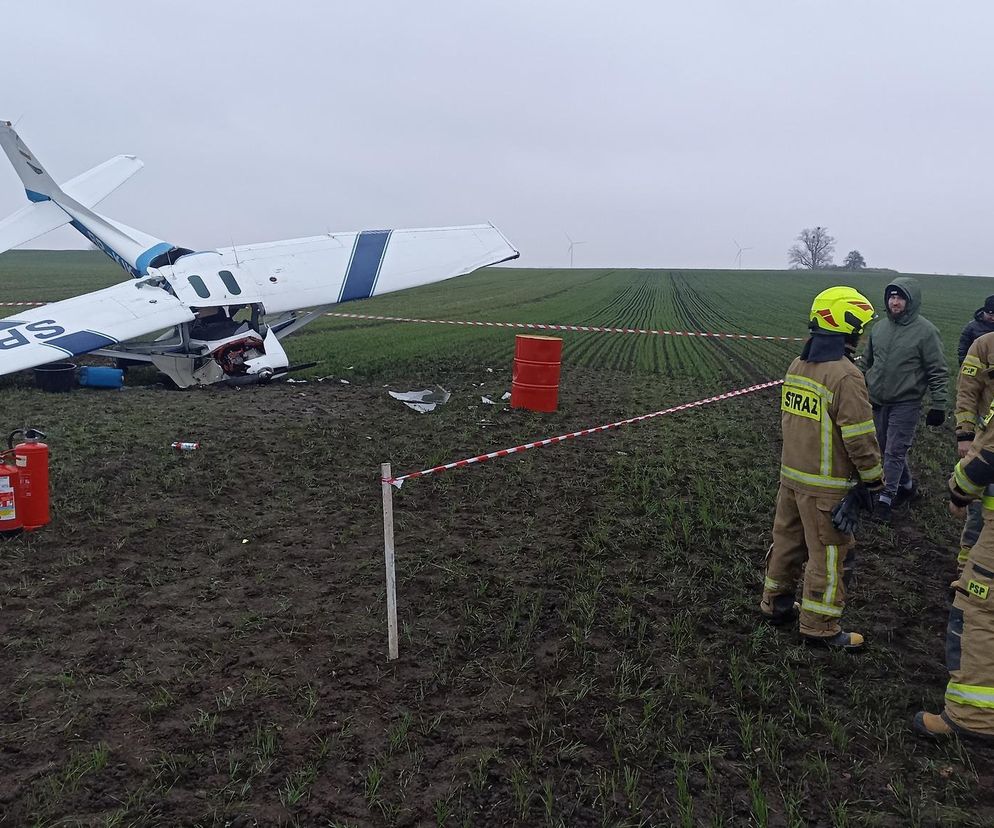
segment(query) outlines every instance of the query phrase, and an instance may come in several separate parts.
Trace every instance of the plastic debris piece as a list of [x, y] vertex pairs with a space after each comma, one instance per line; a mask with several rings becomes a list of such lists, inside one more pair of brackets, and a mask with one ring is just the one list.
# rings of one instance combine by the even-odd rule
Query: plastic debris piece
[[482, 396], [481, 399], [482, 403], [490, 405], [494, 405], [495, 403], [493, 400], [486, 396]]
[[451, 396], [450, 392], [436, 385], [434, 389], [426, 389], [419, 391], [402, 392], [388, 391], [389, 396], [402, 402], [410, 408], [421, 413], [427, 413], [433, 411], [437, 405], [445, 404]]
[[512, 397], [510, 392], [506, 392], [501, 396], [501, 400], [504, 401], [508, 400]]

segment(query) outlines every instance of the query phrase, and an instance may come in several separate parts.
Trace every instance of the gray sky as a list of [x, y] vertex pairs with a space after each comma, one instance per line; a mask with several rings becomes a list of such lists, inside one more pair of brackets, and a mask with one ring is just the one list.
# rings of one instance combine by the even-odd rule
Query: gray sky
[[[599, 3], [556, 0], [341, 2], [294, 0], [272, 3], [105, 0], [97, 2], [5, 2], [0, 118], [18, 120], [19, 133], [57, 180], [65, 180], [119, 152], [139, 155], [147, 167], [97, 209], [173, 243], [199, 249], [356, 229], [494, 222], [520, 250], [523, 266], [566, 266], [568, 234], [576, 241], [576, 266], [732, 267], [739, 241], [746, 267], [785, 268], [787, 250], [802, 227], [822, 224], [837, 238], [836, 258], [857, 247], [870, 265], [924, 272], [994, 274], [994, 246], [987, 242], [994, 215], [994, 111], [992, 107], [994, 4], [987, 0], [936, 3], [917, 0], [716, 0]], [[26, 204], [17, 178], [4, 160], [0, 168], [0, 216]], [[81, 237], [62, 229], [35, 242], [36, 247], [84, 246]]]

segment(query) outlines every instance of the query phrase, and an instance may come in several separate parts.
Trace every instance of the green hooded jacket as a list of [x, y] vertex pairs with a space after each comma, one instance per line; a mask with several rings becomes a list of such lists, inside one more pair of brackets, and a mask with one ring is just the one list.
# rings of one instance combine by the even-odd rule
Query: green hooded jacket
[[921, 291], [916, 280], [909, 277], [897, 277], [884, 289], [885, 305], [887, 293], [894, 287], [907, 298], [907, 309], [895, 320], [888, 314], [871, 325], [867, 350], [864, 357], [865, 377], [871, 402], [875, 406], [923, 400], [927, 392], [931, 395], [931, 408], [946, 410], [948, 367], [937, 328], [919, 313], [921, 305]]

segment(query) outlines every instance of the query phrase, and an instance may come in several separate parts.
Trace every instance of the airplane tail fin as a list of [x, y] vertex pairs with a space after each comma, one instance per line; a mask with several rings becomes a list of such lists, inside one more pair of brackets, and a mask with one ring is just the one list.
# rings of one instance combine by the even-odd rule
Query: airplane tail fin
[[15, 132], [11, 123], [7, 121], [0, 121], [0, 144], [22, 182], [29, 199], [35, 203], [59, 195], [63, 192]]
[[30, 240], [67, 222], [133, 276], [144, 275], [156, 256], [170, 250], [173, 246], [155, 237], [94, 212], [90, 208], [112, 192], [141, 168], [143, 163], [134, 156], [117, 156], [66, 183], [63, 189], [59, 187], [16, 132], [9, 121], [0, 121], [0, 144], [21, 180], [29, 200], [34, 204], [0, 222], [0, 252]]
[[119, 155], [76, 177], [60, 188], [16, 132], [10, 122], [0, 121], [0, 144], [19, 177], [31, 201], [40, 202], [47, 198], [59, 202], [66, 194], [85, 207], [92, 207], [104, 199], [143, 167], [143, 163], [134, 155]]

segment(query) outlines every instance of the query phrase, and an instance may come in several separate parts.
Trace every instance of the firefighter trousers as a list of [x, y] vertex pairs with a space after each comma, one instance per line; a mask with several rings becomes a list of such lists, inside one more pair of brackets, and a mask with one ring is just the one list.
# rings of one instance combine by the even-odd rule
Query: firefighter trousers
[[948, 622], [946, 642], [946, 661], [950, 676], [945, 695], [944, 718], [955, 727], [979, 735], [994, 737], [994, 512], [989, 508], [983, 508], [984, 525], [979, 538], [970, 551], [962, 573], [956, 585], [956, 593]]
[[[984, 525], [982, 501], [977, 500], [970, 503], [967, 509], [967, 515], [961, 535], [957, 562], [958, 570], [962, 570], [969, 556], [970, 551], [977, 541]], [[988, 495], [991, 487], [988, 487]]]
[[774, 616], [793, 603], [797, 585], [803, 574], [803, 588], [799, 620], [800, 633], [814, 637], [830, 637], [841, 631], [840, 619], [843, 613], [847, 585], [855, 566], [854, 537], [836, 530], [832, 523], [831, 511], [841, 498], [795, 491], [780, 484], [773, 530], [773, 542], [768, 556], [761, 611], [768, 616]]

